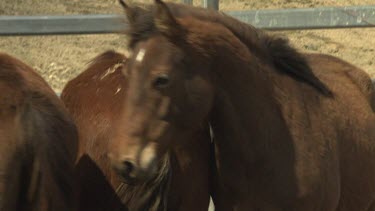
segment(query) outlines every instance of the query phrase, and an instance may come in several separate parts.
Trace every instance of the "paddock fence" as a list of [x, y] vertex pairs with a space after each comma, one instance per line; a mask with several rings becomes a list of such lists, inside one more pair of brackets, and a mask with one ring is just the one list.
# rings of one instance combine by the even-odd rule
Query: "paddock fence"
[[[291, 30], [348, 28], [369, 27], [375, 27], [375, 5], [369, 5], [365, 6], [330, 7], [310, 8], [264, 10], [225, 11], [226, 14], [259, 28], [270, 30]], [[112, 14], [114, 15], [92, 14], [94, 15], [77, 15], [55, 16], [0, 16], [0, 36], [15, 36], [38, 35], [56, 35], [79, 34], [93, 34], [116, 33], [123, 31], [127, 28], [124, 16]], [[203, 7], [218, 10], [219, 6], [218, 0], [202, 0]], [[192, 0], [181, 0], [181, 3], [192, 4]]]

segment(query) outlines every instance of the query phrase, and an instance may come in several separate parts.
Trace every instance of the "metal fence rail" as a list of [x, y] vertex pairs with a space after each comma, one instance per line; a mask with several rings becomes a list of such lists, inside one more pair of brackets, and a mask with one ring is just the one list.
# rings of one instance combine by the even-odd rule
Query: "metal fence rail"
[[114, 33], [126, 29], [126, 24], [122, 18], [122, 17], [115, 15], [71, 15], [69, 16], [0, 16], [0, 35], [42, 35], [87, 34], [91, 34]]
[[219, 10], [219, 0], [202, 0], [202, 3], [203, 7], [212, 9], [217, 10]]
[[[294, 9], [243, 11], [229, 11], [225, 13], [245, 22], [253, 25], [256, 27], [273, 30], [310, 29], [350, 28], [357, 27], [375, 27], [375, 5], [367, 6], [333, 7]], [[113, 33], [123, 31], [127, 27], [122, 16], [114, 15], [75, 15], [73, 16], [0, 16], [0, 35], [6, 36], [15, 35], [36, 35], [79, 34], [90, 34]]]
[[228, 14], [242, 21], [253, 25], [260, 28], [275, 30], [306, 29], [318, 29], [341, 28], [366, 27], [375, 27], [375, 5], [373, 6], [361, 6], [339, 7], [308, 8], [298, 9], [267, 10], [255, 11], [229, 11]]

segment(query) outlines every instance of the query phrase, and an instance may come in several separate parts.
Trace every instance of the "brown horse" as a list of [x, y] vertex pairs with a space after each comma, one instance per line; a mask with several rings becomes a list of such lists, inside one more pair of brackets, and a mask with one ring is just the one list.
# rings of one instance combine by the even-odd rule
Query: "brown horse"
[[0, 53], [0, 158], [0, 211], [47, 211], [51, 210], [58, 211], [76, 210], [75, 205], [73, 170], [77, 147], [77, 133], [76, 128], [63, 105], [54, 92], [44, 80], [30, 67], [13, 57], [6, 54]]
[[217, 210], [375, 210], [375, 122], [373, 108], [374, 91], [369, 77], [365, 72], [337, 58], [319, 54], [302, 54], [293, 49], [285, 39], [270, 36], [260, 30], [222, 14], [212, 11], [189, 12], [193, 8], [185, 10], [188, 15], [176, 15], [176, 8], [157, 0], [151, 10], [140, 10], [125, 6], [130, 26], [129, 37], [129, 46], [133, 53], [127, 64], [125, 73], [129, 78], [126, 108], [121, 117], [124, 124], [119, 127], [110, 149], [113, 161], [125, 176], [133, 179], [154, 173], [154, 163], [163, 157], [165, 150], [178, 144], [208, 120], [212, 126], [215, 142], [218, 188], [215, 202]]
[[75, 120], [79, 131], [79, 154], [76, 168], [81, 188], [80, 197], [81, 205], [79, 209], [83, 211], [90, 210], [128, 210], [132, 211], [155, 210], [179, 210], [183, 211], [198, 210], [207, 210], [209, 201], [209, 151], [210, 139], [208, 127], [202, 126], [190, 139], [189, 146], [182, 142], [179, 146], [174, 146], [157, 164], [156, 173], [150, 177], [139, 181], [124, 180], [126, 182], [135, 184], [128, 185], [121, 182], [115, 171], [112, 170], [110, 161], [107, 156], [108, 150], [108, 144], [115, 134], [116, 128], [125, 124], [119, 117], [126, 103], [125, 99], [128, 86], [127, 80], [121, 72], [128, 61], [125, 56], [113, 51], [108, 51], [95, 58], [89, 67], [65, 86], [61, 97]]

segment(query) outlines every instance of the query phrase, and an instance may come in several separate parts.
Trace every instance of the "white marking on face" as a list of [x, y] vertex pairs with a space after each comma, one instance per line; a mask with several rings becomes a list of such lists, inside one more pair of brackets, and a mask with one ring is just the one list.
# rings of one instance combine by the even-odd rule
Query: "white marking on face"
[[154, 143], [149, 143], [142, 151], [140, 158], [140, 167], [144, 169], [146, 169], [150, 167], [149, 165], [152, 163], [156, 156], [156, 147]]
[[145, 52], [146, 52], [144, 48], [140, 49], [136, 57], [136, 61], [138, 62], [142, 62], [144, 58]]

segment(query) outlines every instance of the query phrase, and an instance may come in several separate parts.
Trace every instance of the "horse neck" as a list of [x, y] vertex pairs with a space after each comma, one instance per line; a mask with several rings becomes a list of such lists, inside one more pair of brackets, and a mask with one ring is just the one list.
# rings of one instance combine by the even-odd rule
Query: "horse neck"
[[[277, 136], [284, 124], [279, 112], [276, 100], [272, 97], [274, 94], [272, 81], [275, 76], [272, 66], [267, 64], [260, 58], [254, 54], [245, 45], [237, 45], [220, 49], [216, 52], [223, 52], [215, 60], [215, 64], [212, 72], [215, 89], [215, 98], [213, 107], [211, 111], [210, 120], [215, 137], [215, 143], [219, 153], [219, 159], [226, 159], [226, 161], [231, 162], [228, 158], [233, 159], [233, 162], [243, 161], [244, 162], [255, 162], [262, 157], [269, 138], [273, 135]], [[270, 127], [270, 125], [279, 125], [282, 127]]]

